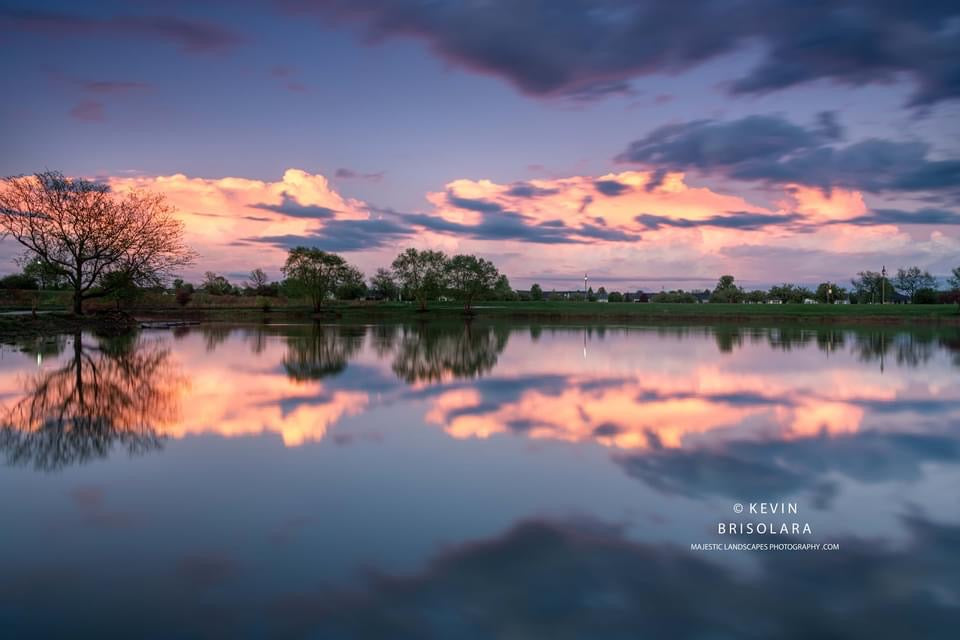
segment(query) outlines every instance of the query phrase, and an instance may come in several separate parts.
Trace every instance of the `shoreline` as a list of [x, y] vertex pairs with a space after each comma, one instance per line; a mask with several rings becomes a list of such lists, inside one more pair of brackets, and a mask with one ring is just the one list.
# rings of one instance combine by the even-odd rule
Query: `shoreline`
[[319, 313], [304, 307], [277, 307], [267, 311], [257, 307], [147, 308], [125, 311], [100, 311], [79, 317], [66, 312], [46, 311], [34, 316], [28, 313], [0, 315], [0, 343], [34, 337], [83, 331], [111, 334], [119, 334], [137, 330], [142, 322], [238, 323], [327, 322], [444, 322], [481, 321], [555, 324], [560, 323], [604, 325], [732, 325], [748, 327], [775, 326], [793, 326], [801, 328], [881, 328], [892, 329], [960, 327], [960, 313], [954, 305], [891, 305], [874, 309], [867, 305], [825, 306], [821, 309], [798, 305], [782, 308], [748, 305], [616, 304], [555, 302], [551, 303], [504, 302], [478, 305], [470, 315], [464, 314], [462, 306], [448, 303], [435, 305], [420, 313], [414, 305], [395, 303], [334, 305]]

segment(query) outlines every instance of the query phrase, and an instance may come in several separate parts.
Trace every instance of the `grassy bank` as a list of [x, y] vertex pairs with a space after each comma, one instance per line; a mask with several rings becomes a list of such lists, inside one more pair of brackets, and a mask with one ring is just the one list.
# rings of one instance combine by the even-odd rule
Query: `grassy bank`
[[[774, 305], [552, 302], [498, 302], [480, 303], [474, 307], [473, 318], [498, 321], [532, 323], [637, 324], [781, 326], [785, 325], [846, 327], [867, 326], [960, 326], [960, 313], [955, 305]], [[331, 304], [318, 315], [308, 306], [293, 300], [266, 307], [259, 300], [250, 300], [245, 305], [241, 298], [229, 305], [191, 304], [183, 308], [175, 305], [141, 306], [126, 312], [141, 319], [186, 320], [220, 322], [307, 322], [315, 319], [345, 322], [392, 322], [461, 321], [465, 318], [462, 305], [454, 303], [432, 303], [427, 311], [420, 313], [415, 304], [363, 302]], [[23, 337], [86, 330], [111, 333], [137, 326], [126, 313], [102, 309], [81, 319], [64, 312], [49, 312], [32, 315], [0, 315], [0, 339], [7, 341]]]
[[[960, 325], [960, 313], [955, 305], [772, 305], [551, 302], [490, 302], [476, 305], [473, 310], [474, 317], [495, 319], [528, 321], [656, 323], [726, 323], [761, 324], [801, 323], [805, 324], [854, 325], [869, 324], [928, 325], [933, 324]], [[166, 308], [141, 309], [139, 314], [154, 317], [171, 317], [206, 320], [251, 319], [266, 317], [299, 319], [310, 318], [366, 321], [460, 319], [464, 317], [463, 307], [455, 303], [434, 303], [423, 313], [413, 304], [391, 303], [343, 303], [331, 305], [318, 315], [306, 306], [289, 305], [265, 311], [254, 306], [225, 308], [191, 306], [184, 309]]]

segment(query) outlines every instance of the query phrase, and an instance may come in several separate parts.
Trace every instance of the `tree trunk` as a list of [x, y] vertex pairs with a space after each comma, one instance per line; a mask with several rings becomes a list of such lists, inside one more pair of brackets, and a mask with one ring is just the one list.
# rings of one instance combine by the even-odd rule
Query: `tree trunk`
[[82, 302], [82, 292], [78, 289], [74, 291], [73, 304], [73, 311], [75, 315], [83, 315]]

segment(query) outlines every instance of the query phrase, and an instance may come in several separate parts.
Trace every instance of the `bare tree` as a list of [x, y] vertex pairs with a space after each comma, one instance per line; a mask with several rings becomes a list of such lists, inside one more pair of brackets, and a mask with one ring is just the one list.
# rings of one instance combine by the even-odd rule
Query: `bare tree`
[[112, 294], [111, 282], [119, 282], [120, 278], [107, 278], [108, 274], [120, 272], [140, 287], [159, 284], [175, 270], [193, 262], [193, 253], [184, 245], [182, 223], [174, 218], [162, 195], [143, 192], [133, 192], [123, 195], [112, 193], [107, 185], [66, 177], [62, 173], [49, 171], [29, 176], [8, 177], [0, 181], [0, 233], [11, 236], [30, 251], [46, 267], [63, 273], [74, 293], [73, 311], [81, 314], [83, 300]]
[[268, 284], [268, 277], [264, 270], [260, 268], [255, 268], [250, 272], [248, 282], [246, 283], [247, 287], [255, 291], [255, 293], [260, 294]]

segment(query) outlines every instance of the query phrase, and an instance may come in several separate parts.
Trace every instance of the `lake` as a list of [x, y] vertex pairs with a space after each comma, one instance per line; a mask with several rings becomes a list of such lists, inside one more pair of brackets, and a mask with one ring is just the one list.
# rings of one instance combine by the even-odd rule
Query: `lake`
[[187, 638], [808, 638], [955, 637], [960, 615], [960, 329], [900, 331], [783, 328], [508, 326], [477, 323], [470, 325], [209, 325], [110, 339], [87, 335], [34, 340], [0, 349], [0, 628], [4, 637]]

